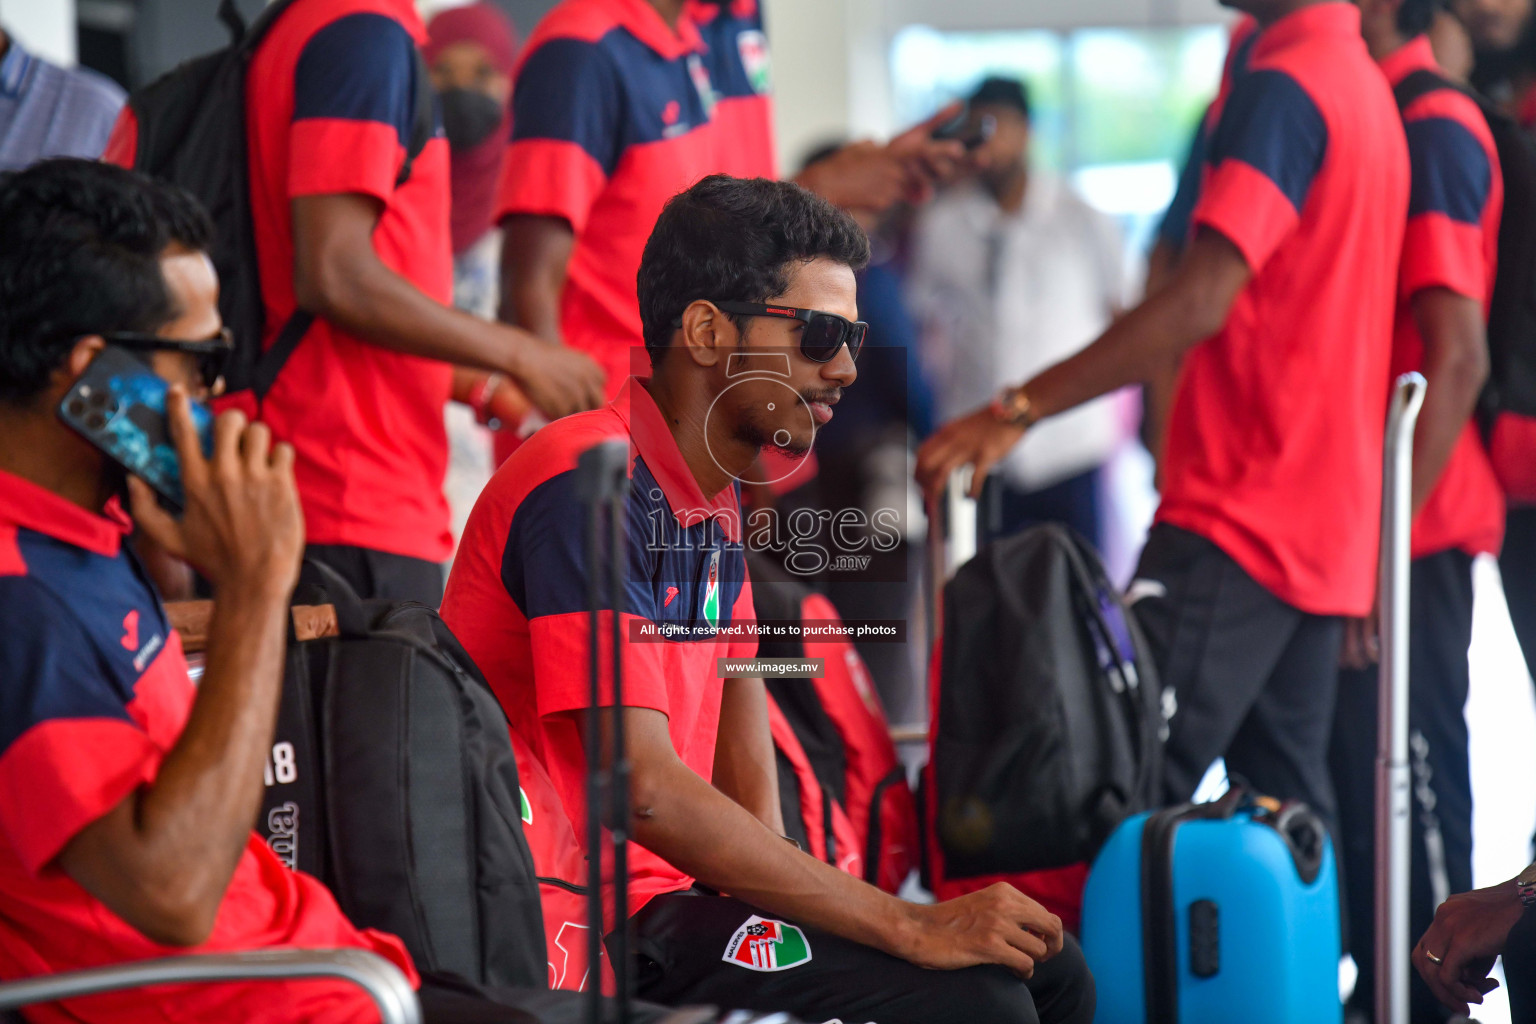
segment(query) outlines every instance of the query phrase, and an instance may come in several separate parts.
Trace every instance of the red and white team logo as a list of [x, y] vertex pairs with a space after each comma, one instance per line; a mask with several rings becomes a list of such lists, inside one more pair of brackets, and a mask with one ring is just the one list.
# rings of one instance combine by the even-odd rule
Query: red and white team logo
[[771, 63], [765, 33], [755, 30], [748, 30], [740, 33], [737, 38], [738, 49], [747, 77], [755, 92], [765, 94], [771, 91], [772, 86]]
[[789, 969], [811, 961], [812, 952], [805, 934], [797, 927], [780, 921], [764, 919], [754, 914], [733, 935], [722, 958], [726, 962], [759, 972], [774, 972]]

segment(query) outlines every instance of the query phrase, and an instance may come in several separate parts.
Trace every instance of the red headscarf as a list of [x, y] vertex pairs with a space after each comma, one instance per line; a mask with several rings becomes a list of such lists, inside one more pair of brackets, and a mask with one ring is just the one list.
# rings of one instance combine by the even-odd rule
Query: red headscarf
[[[491, 226], [496, 187], [510, 132], [510, 109], [504, 113], [503, 123], [481, 144], [451, 155], [451, 230], [453, 251], [457, 255], [478, 241]], [[485, 48], [498, 72], [511, 76], [517, 47], [512, 22], [493, 3], [481, 0], [470, 5], [446, 9], [435, 15], [427, 26], [429, 39], [424, 49], [424, 57], [430, 65], [443, 49], [453, 44], [466, 41], [473, 42]]]

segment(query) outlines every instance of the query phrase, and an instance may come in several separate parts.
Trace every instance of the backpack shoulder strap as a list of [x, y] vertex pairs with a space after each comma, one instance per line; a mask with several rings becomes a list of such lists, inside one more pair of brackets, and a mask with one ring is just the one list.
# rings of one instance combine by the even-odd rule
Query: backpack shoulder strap
[[247, 22], [240, 12], [235, 0], [222, 0], [217, 15], [230, 30], [234, 47], [247, 53], [252, 53], [281, 15], [292, 6], [295, 0], [272, 0], [254, 17]]
[[437, 126], [436, 99], [431, 85], [429, 69], [419, 49], [413, 48], [414, 64], [413, 72], [414, 92], [411, 132], [405, 158], [395, 183], [397, 189], [411, 177], [415, 160], [435, 134]]
[[271, 346], [262, 352], [252, 376], [251, 388], [259, 405], [272, 388], [280, 372], [314, 321], [314, 315], [299, 308], [288, 318]]
[[1408, 74], [1393, 88], [1393, 94], [1400, 113], [1404, 112], [1416, 101], [1429, 93], [1444, 89], [1465, 92], [1458, 85], [1437, 72], [1427, 69], [1419, 69]]

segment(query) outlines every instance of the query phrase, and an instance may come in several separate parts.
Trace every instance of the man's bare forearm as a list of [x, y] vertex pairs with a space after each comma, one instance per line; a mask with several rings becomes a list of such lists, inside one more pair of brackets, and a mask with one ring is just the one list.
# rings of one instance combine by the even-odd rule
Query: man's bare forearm
[[716, 788], [751, 813], [768, 828], [779, 834], [785, 833], [777, 776], [777, 765], [768, 717], [766, 686], [761, 678], [725, 679], [720, 716], [719, 735], [711, 780]]
[[183, 869], [207, 859], [225, 865], [222, 877], [209, 883], [221, 895], [255, 823], [264, 790], [263, 771], [270, 752], [282, 687], [288, 608], [287, 595], [223, 594], [216, 599], [209, 631], [206, 669], [186, 728], [162, 765], [157, 779], [140, 803], [141, 832], [160, 827], [185, 843]]
[[1159, 380], [1168, 367], [1176, 366], [1180, 356], [1211, 333], [1200, 326], [1199, 311], [1191, 311], [1171, 288], [1149, 297], [1146, 301], [1110, 326], [1095, 342], [1073, 356], [1041, 372], [1024, 386], [1039, 417], [1055, 415], [1130, 384]]
[[1414, 436], [1412, 495], [1414, 513], [1420, 511], [1439, 480], [1471, 416], [1488, 373], [1488, 354], [1481, 306], [1476, 301], [1442, 288], [1431, 288], [1416, 293], [1412, 301], [1413, 314], [1424, 344], [1424, 357], [1421, 369], [1428, 383]]
[[574, 233], [567, 222], [558, 218], [516, 215], [503, 221], [503, 245], [501, 259], [501, 296], [498, 316], [502, 322], [515, 325], [547, 341], [563, 342], [560, 324], [560, 303], [568, 266], [574, 247]]
[[677, 760], [647, 778], [636, 777], [634, 837], [640, 844], [703, 883], [770, 912], [900, 956], [908, 933], [916, 926], [910, 905], [798, 850]]
[[372, 239], [384, 206], [377, 198], [358, 194], [329, 194], [295, 198], [290, 204], [294, 241], [294, 289], [299, 307], [336, 325], [352, 335], [379, 347], [469, 367], [520, 376], [523, 350], [537, 341], [522, 332], [487, 322], [439, 302], [379, 259]]
[[520, 347], [536, 340], [439, 303], [373, 256], [371, 247], [366, 254], [359, 254], [346, 268], [336, 270], [321, 291], [304, 297], [304, 307], [348, 333], [375, 345], [408, 354], [479, 369], [517, 375], [521, 372]]

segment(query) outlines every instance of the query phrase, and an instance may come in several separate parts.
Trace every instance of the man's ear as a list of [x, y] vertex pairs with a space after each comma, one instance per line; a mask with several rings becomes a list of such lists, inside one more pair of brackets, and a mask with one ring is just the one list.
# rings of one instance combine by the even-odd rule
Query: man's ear
[[55, 382], [62, 384], [62, 390], [67, 390], [85, 371], [90, 364], [105, 347], [105, 342], [100, 335], [89, 335], [78, 339], [69, 352], [65, 361], [55, 372]]
[[718, 365], [724, 351], [736, 343], [736, 330], [728, 317], [709, 301], [700, 299], [693, 302], [685, 309], [681, 318], [680, 344], [697, 366], [710, 367]]

